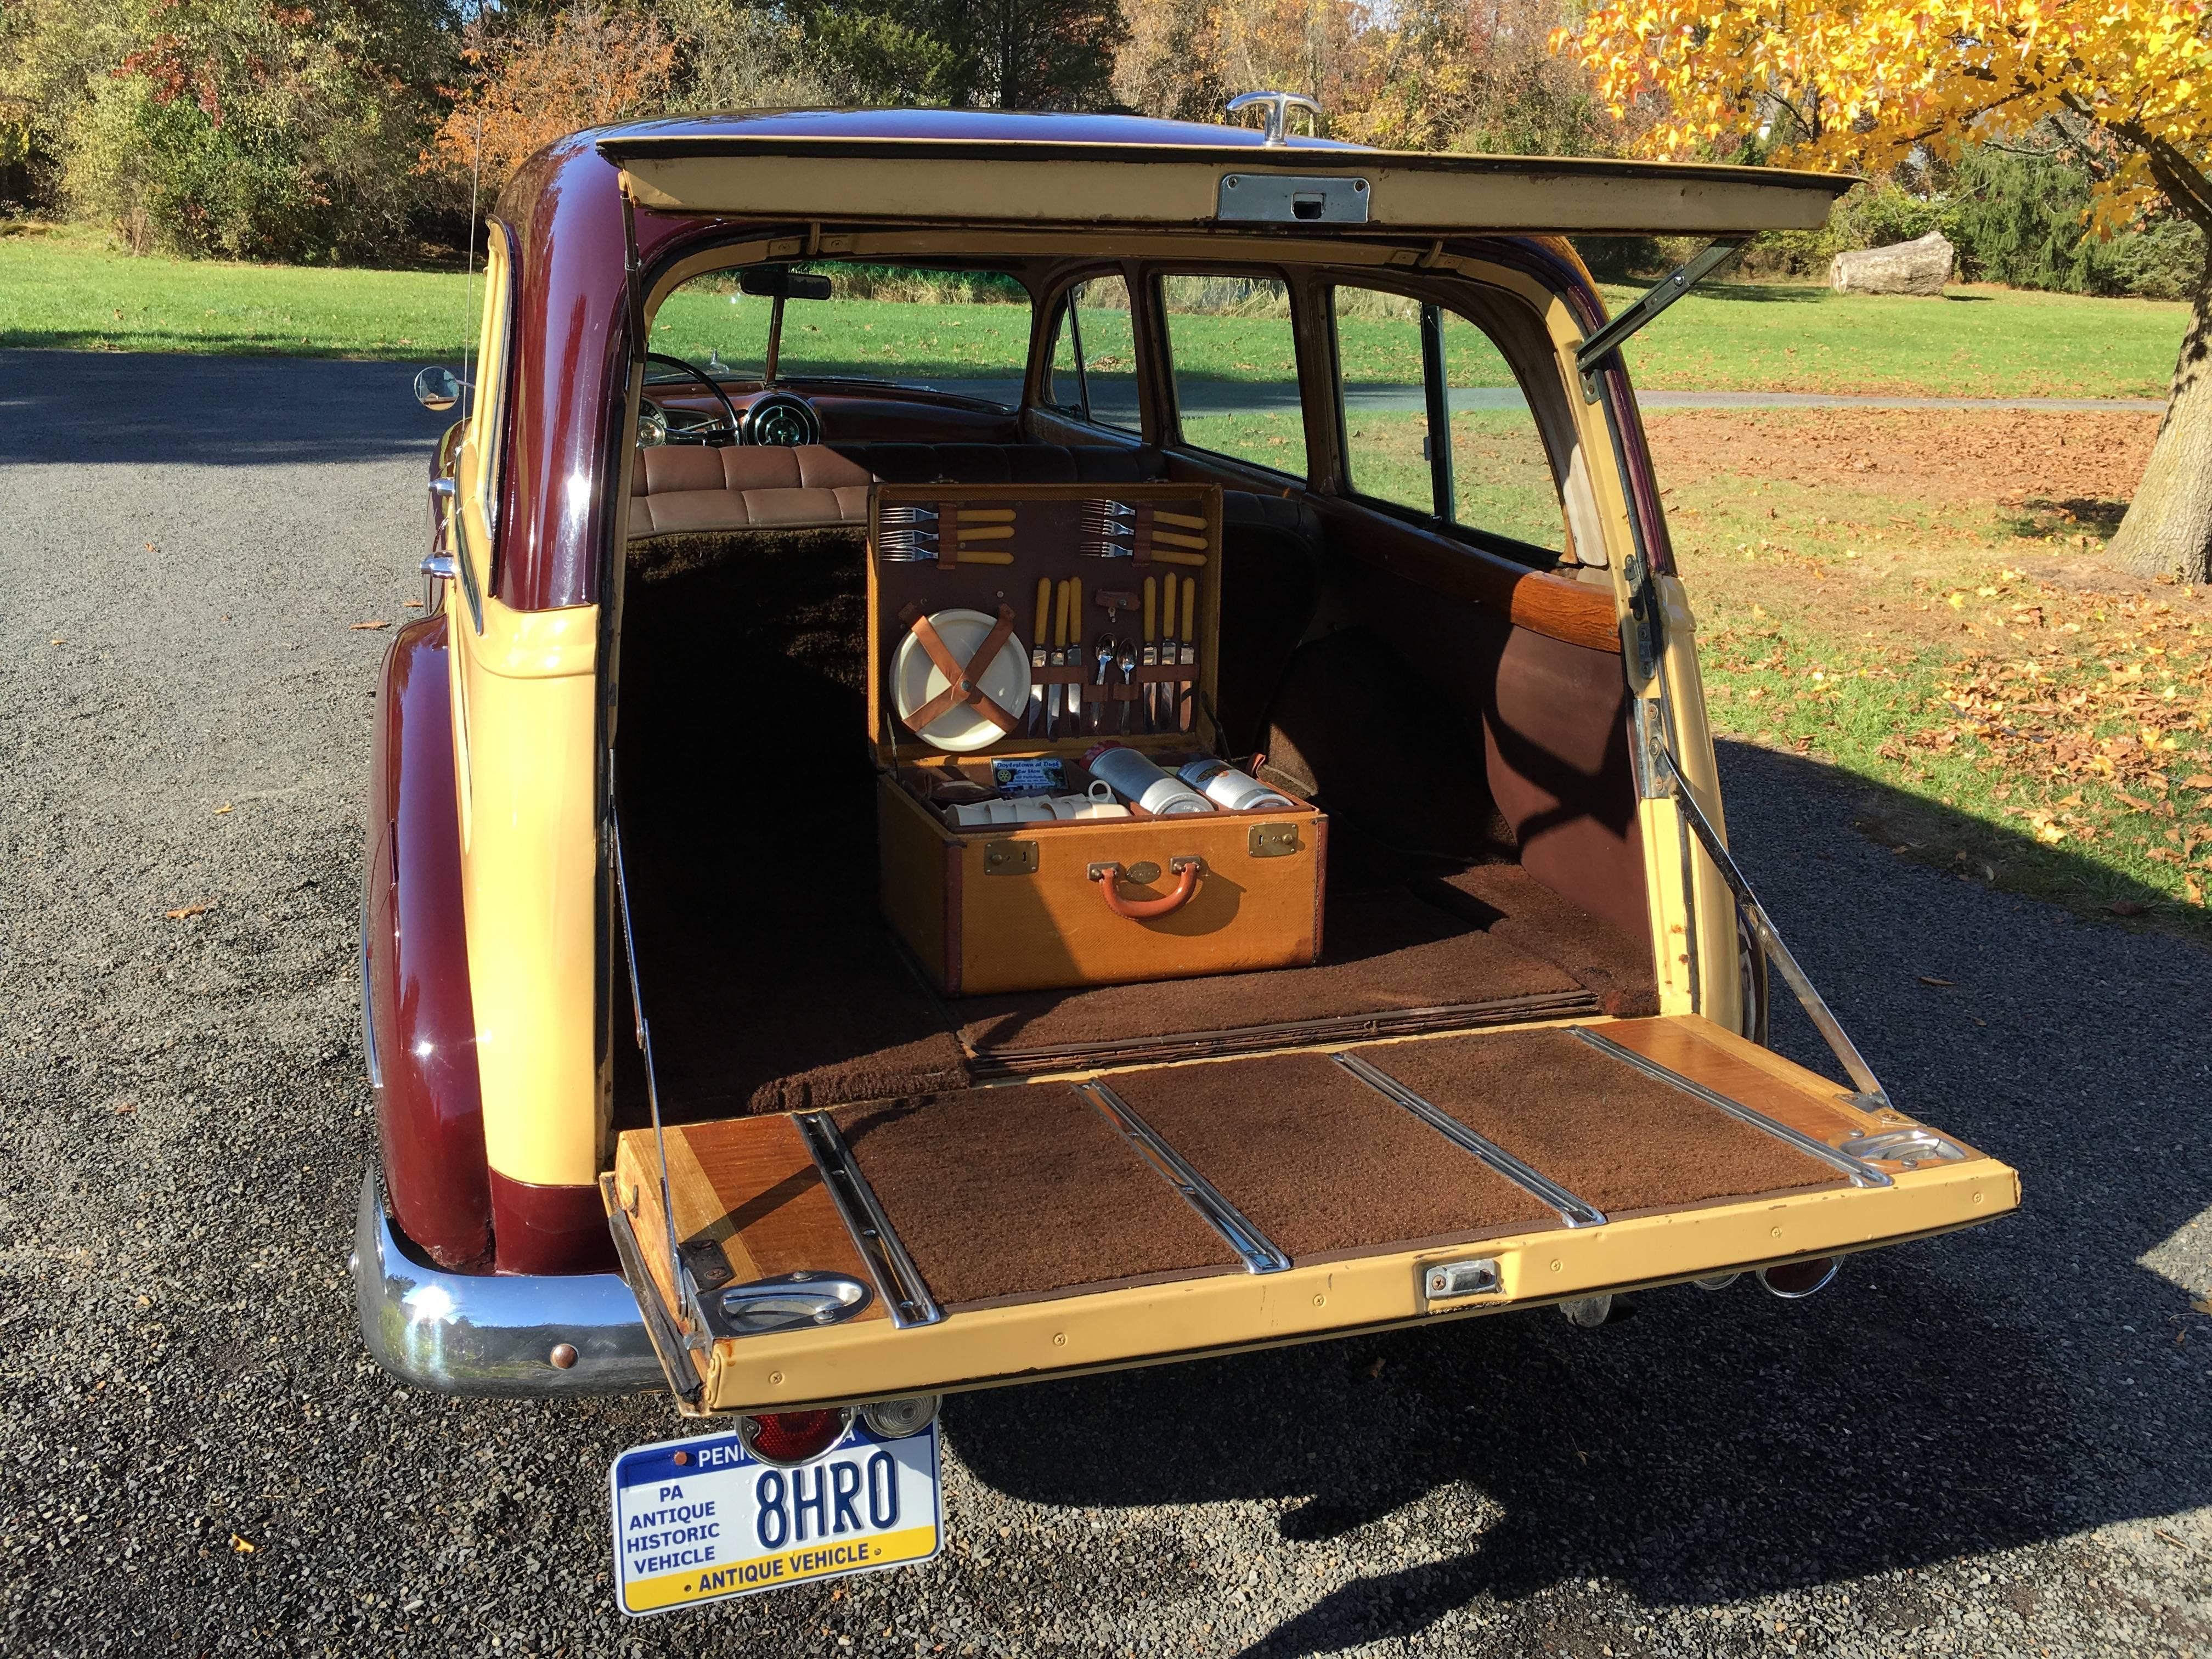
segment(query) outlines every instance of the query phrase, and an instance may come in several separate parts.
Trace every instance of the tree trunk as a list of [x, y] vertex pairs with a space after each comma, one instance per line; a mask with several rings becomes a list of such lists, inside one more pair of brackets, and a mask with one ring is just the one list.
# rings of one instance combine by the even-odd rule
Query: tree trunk
[[2212, 582], [2212, 237], [2208, 237], [2208, 255], [2173, 378], [2168, 406], [2143, 477], [2108, 551], [2112, 561], [2142, 575], [2170, 574], [2181, 581], [2200, 584]]

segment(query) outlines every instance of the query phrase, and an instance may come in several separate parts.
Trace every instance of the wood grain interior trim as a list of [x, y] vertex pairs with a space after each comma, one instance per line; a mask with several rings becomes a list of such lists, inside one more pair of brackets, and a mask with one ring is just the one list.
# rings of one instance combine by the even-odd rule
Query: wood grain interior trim
[[[1762, 1064], [1711, 1039], [1722, 1030], [1701, 1017], [1665, 1017], [1616, 1022], [1600, 1028], [1605, 1038], [1829, 1146], [1862, 1129], [1866, 1121], [1842, 1103], [1840, 1086], [1775, 1055], [1766, 1054], [1772, 1066]], [[1738, 1037], [1742, 1048], [1765, 1054]]]
[[[731, 1285], [805, 1271], [844, 1273], [869, 1285], [874, 1282], [793, 1122], [780, 1115], [727, 1120], [666, 1129], [669, 1183], [678, 1239], [686, 1246], [706, 1240], [720, 1245], [732, 1271]], [[665, 1299], [672, 1294], [665, 1273], [655, 1152], [650, 1130], [634, 1130], [623, 1134], [617, 1155], [618, 1193], [626, 1202], [634, 1185], [638, 1197], [634, 1224], [657, 1285]], [[878, 1297], [855, 1319], [886, 1319], [889, 1311]]]
[[1613, 600], [1609, 592], [1582, 582], [1526, 569], [1486, 550], [1406, 525], [1379, 526], [1372, 514], [1316, 494], [1306, 498], [1333, 529], [1345, 533], [1334, 539], [1358, 560], [1451, 599], [1472, 602], [1508, 618], [1514, 625], [1561, 641], [1619, 655], [1622, 650]]

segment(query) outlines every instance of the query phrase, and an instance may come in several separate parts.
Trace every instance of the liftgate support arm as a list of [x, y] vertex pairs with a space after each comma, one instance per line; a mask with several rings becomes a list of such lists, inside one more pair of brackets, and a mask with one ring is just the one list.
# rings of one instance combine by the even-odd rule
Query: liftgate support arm
[[1599, 400], [1597, 374], [1603, 360], [1664, 309], [1737, 256], [1747, 244], [1742, 240], [1715, 241], [1680, 268], [1662, 279], [1583, 343], [1577, 351], [1577, 366], [1583, 377], [1586, 398], [1593, 404]]

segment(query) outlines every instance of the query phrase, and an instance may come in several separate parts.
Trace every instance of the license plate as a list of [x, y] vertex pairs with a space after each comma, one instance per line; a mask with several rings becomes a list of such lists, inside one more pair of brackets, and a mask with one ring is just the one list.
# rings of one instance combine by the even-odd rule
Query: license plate
[[627, 1614], [644, 1615], [799, 1583], [927, 1560], [939, 1548], [942, 1528], [938, 1425], [896, 1440], [876, 1436], [856, 1417], [844, 1439], [830, 1453], [797, 1468], [769, 1466], [750, 1455], [734, 1431], [639, 1447], [618, 1455], [610, 1470], [617, 1602]]

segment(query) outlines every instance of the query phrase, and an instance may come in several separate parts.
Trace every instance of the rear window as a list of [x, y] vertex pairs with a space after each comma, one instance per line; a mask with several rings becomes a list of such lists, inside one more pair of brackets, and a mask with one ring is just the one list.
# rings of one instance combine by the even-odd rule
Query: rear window
[[[777, 368], [778, 380], [859, 380], [948, 392], [1011, 410], [1019, 403], [1030, 337], [1030, 297], [1018, 280], [1007, 272], [917, 266], [817, 262], [792, 267], [830, 278], [831, 298], [786, 300]], [[667, 297], [653, 321], [651, 350], [685, 360], [725, 380], [757, 384], [763, 375], [774, 301], [742, 293], [737, 271], [720, 271], [693, 278]], [[657, 383], [681, 378], [669, 365], [647, 365], [648, 380]]]
[[1286, 286], [1278, 278], [1240, 276], [1167, 275], [1160, 277], [1159, 297], [1166, 319], [1182, 437], [1189, 445], [1303, 478], [1309, 471], [1293, 325]]

